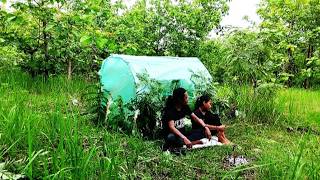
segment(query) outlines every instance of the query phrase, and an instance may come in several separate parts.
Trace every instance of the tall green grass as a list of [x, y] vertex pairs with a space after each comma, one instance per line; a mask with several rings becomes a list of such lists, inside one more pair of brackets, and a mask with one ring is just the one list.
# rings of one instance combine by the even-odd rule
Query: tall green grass
[[320, 127], [320, 90], [306, 90], [302, 91], [301, 89], [286, 89], [279, 92], [277, 100], [278, 106], [287, 118], [289, 124], [296, 125], [307, 126]]
[[[99, 127], [87, 119], [80, 115], [84, 110], [84, 102], [81, 98], [81, 94], [90, 83], [86, 82], [79, 77], [69, 81], [64, 76], [50, 77], [47, 81], [40, 77], [33, 79], [27, 75], [18, 71], [0, 73], [0, 163], [6, 162], [5, 170], [15, 174], [22, 174], [31, 179], [190, 179], [232, 179], [243, 178], [270, 179], [320, 179], [320, 165], [319, 136], [310, 131], [300, 132], [296, 128], [302, 124], [309, 126], [319, 127], [317, 104], [320, 100], [319, 92], [294, 89], [280, 91], [271, 105], [260, 99], [253, 99], [253, 92], [245, 87], [239, 89], [237, 98], [239, 111], [244, 111], [246, 115], [233, 121], [226, 120], [222, 122], [231, 126], [226, 131], [228, 137], [238, 145], [234, 152], [231, 146], [216, 147], [188, 152], [186, 156], [174, 156], [162, 153], [160, 149], [161, 141], [147, 141], [140, 138], [109, 131], [103, 127]], [[224, 158], [232, 154], [244, 155], [250, 160], [250, 164], [244, 166], [224, 168]], [[274, 123], [282, 113], [284, 117], [282, 123]], [[73, 105], [71, 99], [78, 99], [79, 105]], [[294, 127], [293, 131], [288, 132], [286, 126]], [[278, 113], [271, 114], [275, 107]], [[227, 93], [226, 88], [220, 94]]]
[[218, 94], [217, 92], [218, 99], [226, 99], [230, 105], [233, 104], [237, 107], [236, 108], [240, 113], [241, 118], [247, 122], [256, 123], [266, 123], [273, 124], [277, 122], [280, 116], [280, 112], [275, 103], [276, 93], [278, 90], [278, 86], [266, 84], [255, 89], [249, 86], [225, 86], [219, 87]]
[[238, 105], [238, 110], [245, 114], [233, 122], [226, 120], [226, 123], [231, 123], [231, 134], [233, 141], [237, 143], [246, 154], [254, 160], [251, 166], [239, 167], [228, 172], [224, 178], [236, 178], [239, 176], [245, 177], [251, 173], [255, 178], [262, 179], [320, 179], [320, 165], [316, 162], [320, 162], [320, 151], [318, 147], [320, 140], [319, 134], [320, 122], [320, 110], [319, 112], [320, 95], [319, 91], [296, 89], [280, 89], [275, 96], [266, 96], [262, 94], [255, 94], [253, 89], [246, 87], [222, 87], [218, 95], [223, 96], [226, 94], [234, 98]]
[[[0, 89], [1, 89], [0, 98], [1, 103], [0, 114], [1, 119], [0, 124], [0, 130], [1, 138], [0, 145], [1, 151], [0, 162], [7, 162], [6, 169], [14, 173], [23, 174], [31, 178], [35, 178], [64, 179], [68, 178], [77, 179], [86, 179], [94, 175], [97, 177], [118, 177], [119, 165], [118, 161], [124, 162], [117, 154], [120, 147], [116, 143], [121, 141], [120, 138], [110, 144], [103, 140], [109, 138], [110, 134], [104, 133], [103, 129], [97, 130], [85, 119], [79, 116], [81, 109], [81, 104], [75, 106], [70, 102], [74, 98], [79, 99], [86, 85], [85, 81], [77, 80], [69, 81], [62, 77], [55, 77], [51, 78], [47, 81], [43, 78], [32, 79], [28, 76], [19, 72], [6, 72], [6, 74], [1, 74]], [[86, 143], [95, 143], [89, 145]]]

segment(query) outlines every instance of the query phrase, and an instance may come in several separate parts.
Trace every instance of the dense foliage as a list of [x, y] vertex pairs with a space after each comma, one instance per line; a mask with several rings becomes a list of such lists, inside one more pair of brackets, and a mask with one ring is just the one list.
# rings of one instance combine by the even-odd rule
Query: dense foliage
[[16, 48], [17, 52], [25, 55], [19, 66], [34, 76], [41, 74], [45, 75], [67, 73], [70, 79], [72, 72], [90, 73], [96, 71], [100, 62], [111, 53], [116, 53], [136, 55], [161, 55], [184, 56], [196, 56], [198, 51], [200, 42], [207, 36], [210, 31], [218, 25], [228, 8], [225, 0], [201, 1], [180, 1], [176, 2], [155, 0], [149, 1], [138, 1], [130, 8], [126, 7], [121, 1], [112, 4], [110, 0], [76, 1], [59, 1], [33, 0], [13, 3], [9, 9], [1, 9], [0, 14], [0, 41], [2, 45]]
[[263, 83], [279, 83], [290, 87], [295, 86], [307, 88], [318, 85], [320, 81], [320, 73], [319, 39], [320, 31], [319, 26], [320, 4], [319, 0], [299, 0], [295, 1], [277, 0], [262, 0], [259, 6], [258, 13], [262, 19], [261, 23], [253, 28], [245, 29], [227, 29], [223, 36], [219, 38], [202, 42], [199, 56], [212, 73], [218, 82], [244, 83], [251, 84], [255, 87]]
[[[319, 40], [320, 33], [319, 24], [320, 5], [319, 0], [300, 0], [296, 1], [274, 0], [264, 0], [260, 2], [258, 12], [262, 20], [260, 24], [247, 29], [225, 28], [219, 25], [222, 18], [228, 11], [227, 0], [162, 1], [158, 0], [140, 0], [128, 8], [121, 0], [113, 3], [109, 0], [97, 0], [89, 1], [33, 0], [29, 1], [14, 2], [9, 8], [2, 8], [0, 12], [0, 21], [1, 65], [17, 65], [32, 75], [43, 74], [47, 76], [51, 74], [68, 74], [69, 78], [74, 74], [84, 73], [90, 76], [96, 72], [102, 60], [112, 53], [136, 55], [177, 56], [194, 56], [199, 57], [209, 70], [218, 83], [252, 84], [254, 88], [264, 83], [278, 83], [288, 86], [295, 86], [307, 88], [318, 85], [320, 81]], [[218, 36], [213, 39], [207, 39], [211, 31], [222, 32], [222, 36]]]

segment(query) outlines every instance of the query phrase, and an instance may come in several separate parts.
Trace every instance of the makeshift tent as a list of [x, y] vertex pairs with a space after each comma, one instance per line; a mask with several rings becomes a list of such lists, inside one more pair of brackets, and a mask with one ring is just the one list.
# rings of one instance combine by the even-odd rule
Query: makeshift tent
[[207, 77], [211, 79], [211, 77], [208, 71], [198, 58], [192, 57], [165, 57], [143, 56], [134, 56], [113, 54], [104, 60], [101, 68], [99, 72], [101, 84], [102, 84], [102, 90], [111, 94], [112, 98], [115, 98], [119, 96], [126, 102], [135, 97], [137, 90], [136, 84], [139, 82], [137, 75], [147, 72], [151, 78], [158, 80], [162, 82], [170, 82], [173, 80], [180, 80], [181, 86], [192, 92], [193, 83], [190, 79], [194, 71], [195, 72], [200, 72]]

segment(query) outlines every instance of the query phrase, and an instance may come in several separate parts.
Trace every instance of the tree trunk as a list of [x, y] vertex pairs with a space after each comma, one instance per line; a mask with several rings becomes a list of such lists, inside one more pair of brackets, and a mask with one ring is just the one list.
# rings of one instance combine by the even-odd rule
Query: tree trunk
[[71, 80], [72, 78], [72, 62], [70, 58], [68, 61], [68, 80]]
[[257, 80], [255, 76], [252, 76], [252, 80], [251, 78], [253, 89], [256, 89], [258, 87]]
[[48, 78], [49, 74], [49, 69], [48, 64], [49, 66], [49, 62], [50, 58], [49, 60], [48, 47], [48, 33], [46, 32], [47, 22], [48, 21], [44, 20], [42, 22], [43, 28], [42, 26], [43, 40], [44, 41], [43, 44], [44, 57], [45, 63], [46, 65], [44, 74], [46, 79]]
[[[313, 46], [312, 46], [309, 44], [308, 46], [306, 59], [305, 60], [306, 70], [311, 66], [307, 65], [308, 61], [308, 59], [312, 57], [313, 53]], [[303, 87], [306, 89], [310, 88], [310, 78], [308, 77], [306, 77], [303, 84]]]
[[[288, 48], [287, 51], [288, 58], [289, 62], [287, 66], [287, 70], [286, 68], [287, 73], [294, 75], [295, 75], [295, 66], [294, 61], [293, 52], [291, 48]], [[289, 26], [288, 26], [290, 30], [289, 31], [287, 37], [289, 40], [293, 37], [290, 36], [292, 36], [293, 28], [295, 22], [293, 20], [289, 22]], [[288, 88], [289, 87], [292, 87], [293, 83], [293, 77], [295, 76], [289, 76], [287, 83]], [[291, 44], [292, 42], [290, 43], [290, 40], [288, 43]]]
[[[34, 69], [30, 68], [29, 70], [28, 68], [29, 73], [31, 73], [31, 77], [33, 78], [36, 77], [37, 74], [36, 73]], [[30, 58], [32, 63], [34, 59], [34, 53], [30, 53]]]
[[[294, 60], [293, 56], [292, 51], [289, 47], [287, 51], [288, 55], [289, 63], [287, 68], [287, 72], [290, 74], [296, 75], [295, 74], [295, 67]], [[294, 77], [290, 76], [289, 77], [287, 84], [288, 87], [292, 87], [293, 83], [293, 78]]]

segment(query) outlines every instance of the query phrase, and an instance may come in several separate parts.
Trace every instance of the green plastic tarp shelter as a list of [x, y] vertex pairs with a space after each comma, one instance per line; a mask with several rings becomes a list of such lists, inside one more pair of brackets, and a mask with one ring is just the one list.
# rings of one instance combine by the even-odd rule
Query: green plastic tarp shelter
[[128, 102], [135, 97], [138, 90], [136, 85], [139, 81], [137, 74], [148, 73], [149, 77], [160, 81], [161, 82], [170, 82], [173, 80], [180, 80], [181, 86], [185, 88], [189, 91], [192, 91], [193, 84], [190, 79], [194, 71], [195, 72], [200, 72], [208, 78], [211, 79], [211, 76], [208, 71], [198, 58], [192, 57], [188, 57], [146, 56], [137, 56], [123, 55], [113, 54], [103, 61], [99, 74], [103, 92], [109, 92], [112, 98], [121, 97], [124, 102]]

